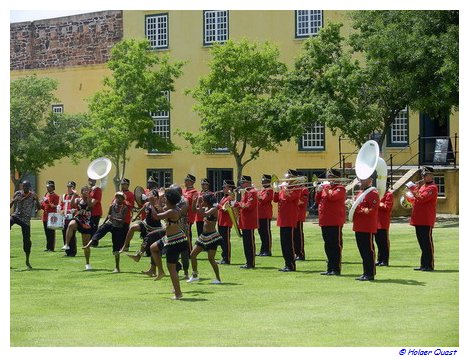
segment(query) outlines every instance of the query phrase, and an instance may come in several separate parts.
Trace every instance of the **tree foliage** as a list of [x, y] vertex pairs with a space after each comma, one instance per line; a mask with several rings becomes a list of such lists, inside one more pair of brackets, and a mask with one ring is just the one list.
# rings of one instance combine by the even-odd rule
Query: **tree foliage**
[[85, 153], [93, 158], [104, 156], [109, 158], [116, 167], [116, 175], [113, 180], [117, 191], [120, 182], [125, 173], [126, 164], [129, 159], [128, 152], [132, 146], [148, 150], [171, 151], [177, 148], [171, 141], [153, 133], [154, 121], [150, 114], [152, 112], [170, 110], [170, 105], [165, 92], [174, 91], [174, 80], [182, 74], [183, 62], [177, 61], [171, 64], [169, 56], [159, 56], [151, 49], [148, 41], [124, 40], [115, 45], [107, 65], [112, 72], [111, 76], [105, 78], [103, 89], [93, 95], [89, 102], [90, 124], [86, 130], [83, 139]]
[[10, 177], [16, 189], [27, 174], [36, 174], [46, 166], [52, 165], [54, 161], [73, 154], [80, 137], [82, 129], [85, 123], [85, 116], [78, 114], [72, 115], [52, 113], [52, 105], [56, 100], [54, 93], [57, 88], [57, 81], [47, 77], [41, 78], [34, 75], [13, 80], [10, 84]]
[[194, 108], [201, 118], [201, 125], [199, 133], [179, 132], [182, 136], [192, 144], [193, 153], [212, 153], [220, 148], [226, 148], [235, 159], [238, 178], [242, 175], [243, 168], [250, 162], [258, 157], [261, 151], [276, 151], [281, 141], [290, 138], [288, 127], [283, 117], [280, 96], [280, 90], [286, 69], [286, 65], [279, 61], [279, 51], [275, 46], [267, 42], [262, 44], [252, 43], [244, 39], [237, 42], [230, 40], [223, 44], [216, 44], [210, 49], [211, 59], [209, 65], [210, 71], [208, 75], [200, 78], [197, 86], [188, 91], [196, 101]]

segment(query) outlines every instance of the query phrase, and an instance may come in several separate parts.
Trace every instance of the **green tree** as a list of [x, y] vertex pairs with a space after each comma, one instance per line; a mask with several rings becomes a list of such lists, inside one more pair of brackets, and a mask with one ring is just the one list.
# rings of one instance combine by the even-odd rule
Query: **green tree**
[[47, 77], [41, 78], [34, 75], [11, 81], [10, 86], [10, 178], [16, 189], [27, 174], [36, 174], [45, 167], [52, 165], [54, 161], [73, 154], [81, 136], [81, 130], [85, 123], [85, 116], [80, 114], [71, 115], [52, 113], [52, 104], [57, 101], [54, 94], [57, 88], [57, 81]]
[[177, 61], [171, 64], [168, 56], [159, 56], [151, 49], [148, 41], [124, 40], [115, 45], [111, 52], [110, 59], [107, 64], [108, 68], [112, 71], [112, 75], [104, 79], [104, 88], [93, 95], [89, 102], [90, 124], [84, 132], [83, 143], [83, 153], [94, 158], [102, 156], [108, 157], [116, 167], [116, 174], [113, 180], [117, 191], [120, 181], [124, 177], [127, 163], [129, 159], [128, 152], [132, 146], [148, 150], [171, 151], [176, 149], [175, 145], [169, 140], [153, 133], [154, 121], [149, 113], [158, 111], [169, 110], [170, 106], [166, 93], [174, 90], [174, 80], [182, 74], [183, 62]]
[[276, 151], [281, 141], [290, 138], [289, 131], [283, 118], [281, 102], [279, 95], [286, 66], [279, 61], [279, 51], [275, 46], [267, 42], [263, 44], [251, 43], [245, 39], [238, 42], [230, 40], [223, 44], [216, 44], [210, 49], [211, 59], [209, 65], [210, 71], [208, 75], [200, 78], [197, 86], [188, 91], [196, 101], [194, 108], [201, 118], [201, 125], [199, 133], [179, 132], [183, 137], [191, 143], [194, 154], [207, 153], [212, 153], [220, 148], [226, 148], [235, 159], [238, 180], [241, 176], [243, 169], [247, 164], [258, 157], [261, 151]]

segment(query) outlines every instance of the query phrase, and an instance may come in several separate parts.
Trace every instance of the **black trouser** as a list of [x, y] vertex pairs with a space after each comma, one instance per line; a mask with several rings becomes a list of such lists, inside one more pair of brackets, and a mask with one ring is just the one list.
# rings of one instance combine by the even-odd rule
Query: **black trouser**
[[376, 273], [375, 264], [375, 256], [373, 240], [373, 234], [366, 232], [355, 232], [356, 242], [362, 259], [363, 267], [363, 274], [372, 277], [374, 277]]
[[230, 263], [231, 259], [231, 243], [230, 238], [231, 228], [227, 226], [218, 226], [218, 231], [221, 236], [222, 236], [221, 251], [222, 260], [223, 260], [228, 263]]
[[26, 254], [28, 256], [30, 255], [32, 243], [31, 240], [31, 234], [30, 225], [22, 221], [15, 216], [10, 216], [10, 230], [13, 224], [15, 224], [19, 225], [21, 227], [23, 240], [23, 250]]
[[305, 258], [304, 243], [304, 238], [303, 223], [302, 221], [298, 221], [296, 228], [294, 230], [294, 250], [296, 257], [302, 260], [306, 259]]
[[415, 226], [415, 230], [417, 238], [420, 248], [422, 252], [421, 256], [420, 265], [421, 268], [425, 268], [434, 269], [434, 249], [432, 233], [432, 226]]
[[258, 232], [260, 237], [261, 243], [260, 252], [258, 253], [266, 253], [271, 254], [272, 239], [271, 232], [271, 219], [265, 218], [267, 219], [260, 219], [258, 220], [259, 224]]
[[[99, 223], [101, 216], [91, 216], [90, 218], [90, 222], [91, 230], [90, 234], [91, 238], [97, 231], [99, 226]], [[92, 243], [93, 248], [94, 247], [97, 247], [99, 243], [98, 243], [99, 241], [98, 240], [94, 240]]]
[[329, 272], [334, 271], [338, 273], [342, 272], [341, 271], [341, 263], [343, 242], [342, 231], [342, 226], [322, 226], [321, 229], [324, 242], [324, 248], [327, 258], [327, 271]]
[[204, 222], [202, 221], [196, 221], [196, 223], [197, 237], [198, 237], [202, 234], [203, 230], [203, 228]]
[[[151, 254], [151, 250], [150, 248], [152, 244], [156, 242], [160, 239], [165, 236], [166, 232], [165, 230], [156, 230], [147, 234], [143, 239], [141, 246], [141, 251], [145, 251], [147, 256], [149, 256], [151, 260], [151, 264], [155, 266], [156, 266], [156, 264]], [[160, 250], [160, 254], [162, 253]]]
[[296, 270], [296, 266], [294, 254], [294, 227], [280, 227], [280, 238], [282, 254], [285, 262], [285, 266], [292, 270]]
[[[70, 249], [66, 250], [65, 251], [66, 255], [68, 256], [72, 256], [72, 257], [76, 255], [77, 251], [76, 231], [73, 231], [73, 234], [69, 244]], [[66, 233], [70, 220], [65, 220], [64, 224], [64, 228], [62, 231], [64, 245], [66, 242]]]
[[255, 251], [256, 249], [255, 244], [254, 229], [242, 229], [243, 241], [244, 252], [246, 260], [246, 264], [249, 266], [255, 267]]
[[384, 229], [378, 229], [376, 233], [374, 234], [375, 240], [378, 250], [377, 258], [377, 262], [382, 263], [389, 264], [389, 252], [390, 248], [389, 235], [388, 230]]
[[189, 236], [187, 237], [188, 239], [189, 247], [189, 251], [193, 250], [192, 249], [192, 229], [193, 223], [187, 223], [189, 224], [188, 231]]
[[47, 221], [43, 221], [43, 225], [46, 238], [46, 249], [52, 251], [56, 250], [55, 249], [55, 236], [56, 238], [55, 230], [47, 228]]

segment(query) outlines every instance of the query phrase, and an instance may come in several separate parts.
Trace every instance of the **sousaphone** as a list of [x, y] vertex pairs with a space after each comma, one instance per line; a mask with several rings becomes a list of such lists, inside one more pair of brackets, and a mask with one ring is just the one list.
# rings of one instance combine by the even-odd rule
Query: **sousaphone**
[[100, 180], [99, 188], [104, 189], [107, 184], [107, 176], [112, 168], [112, 164], [111, 160], [105, 157], [101, 157], [92, 161], [89, 165], [87, 169], [87, 173], [88, 177], [94, 180]]

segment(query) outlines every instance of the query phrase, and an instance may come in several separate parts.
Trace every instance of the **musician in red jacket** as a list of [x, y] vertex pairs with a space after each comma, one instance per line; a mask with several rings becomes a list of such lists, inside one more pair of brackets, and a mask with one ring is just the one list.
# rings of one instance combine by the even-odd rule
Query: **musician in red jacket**
[[240, 202], [235, 203], [234, 207], [238, 208], [240, 213], [239, 226], [242, 231], [244, 252], [246, 259], [246, 263], [239, 268], [247, 269], [251, 269], [255, 268], [255, 243], [254, 230], [258, 228], [258, 203], [257, 190], [253, 187], [251, 187], [251, 176], [245, 176], [243, 175], [240, 180], [241, 188], [245, 190]]
[[355, 280], [366, 281], [373, 280], [376, 273], [375, 262], [375, 256], [373, 240], [373, 234], [377, 232], [378, 217], [379, 195], [377, 190], [373, 187], [371, 187], [372, 181], [371, 177], [364, 180], [360, 180], [361, 191], [357, 195], [356, 200], [363, 193], [367, 192], [362, 202], [357, 206], [353, 216], [353, 230], [355, 233], [356, 241], [363, 263], [363, 274]]
[[[62, 231], [63, 239], [63, 243], [66, 244], [66, 232], [69, 224], [73, 218], [74, 214], [78, 207], [76, 200], [79, 196], [76, 190], [76, 183], [73, 181], [69, 181], [67, 184], [67, 192], [62, 195], [60, 205], [61, 209], [65, 215], [64, 226]], [[75, 231], [73, 231], [73, 234], [69, 244], [70, 249], [65, 251], [66, 256], [75, 256], [77, 252], [76, 237]]]
[[[200, 213], [196, 211], [196, 201], [198, 200], [194, 200], [193, 203], [193, 208], [195, 211], [195, 220], [197, 232], [197, 235], [199, 238], [203, 231], [204, 221], [204, 217]], [[204, 177], [201, 181], [201, 185], [202, 189], [201, 190], [198, 194], [197, 197], [203, 197], [204, 195], [205, 194], [210, 192], [209, 187], [210, 189], [210, 183], [208, 179]]]
[[188, 240], [189, 248], [189, 253], [192, 249], [192, 226], [195, 221], [195, 214], [196, 216], [195, 207], [195, 203], [197, 199], [198, 194], [196, 189], [194, 188], [194, 184], [196, 180], [196, 177], [188, 173], [184, 180], [184, 184], [185, 188], [183, 190], [183, 195], [188, 201], [189, 206], [188, 213], [188, 222], [189, 226], [188, 230], [189, 234]]
[[429, 167], [423, 167], [421, 170], [421, 174], [424, 184], [419, 187], [416, 186], [411, 190], [414, 195], [414, 199], [411, 217], [410, 224], [414, 226], [419, 245], [422, 252], [421, 256], [420, 267], [414, 270], [427, 271], [434, 271], [434, 251], [432, 231], [436, 218], [436, 209], [438, 194], [438, 189], [433, 180], [433, 168]]
[[324, 242], [324, 248], [327, 258], [327, 270], [320, 275], [341, 275], [341, 265], [343, 241], [342, 229], [346, 219], [345, 212], [346, 188], [333, 179], [340, 177], [340, 171], [332, 169], [327, 172], [327, 178], [331, 180], [330, 183], [325, 183], [318, 186], [316, 192], [315, 201], [318, 208], [318, 218]]
[[[280, 238], [282, 253], [285, 263], [284, 268], [279, 269], [279, 271], [286, 272], [296, 271], [296, 266], [294, 254], [294, 229], [297, 225], [298, 217], [298, 204], [300, 196], [300, 191], [288, 187], [288, 184], [282, 186], [278, 193], [275, 191], [273, 201], [278, 203], [278, 207], [277, 226], [280, 227]], [[290, 169], [286, 175], [286, 178], [292, 178], [299, 175], [296, 171]]]
[[[96, 185], [96, 180], [94, 179], [88, 178], [89, 194], [91, 201], [90, 208], [91, 206], [91, 215], [90, 220], [91, 230], [89, 234], [93, 236], [97, 231], [102, 214], [102, 206], [101, 202], [102, 198], [102, 189]], [[94, 247], [98, 246], [98, 241], [94, 241], [93, 244]]]
[[383, 196], [380, 201], [378, 209], [378, 222], [377, 231], [374, 235], [376, 244], [378, 249], [377, 259], [376, 266], [388, 266], [389, 264], [390, 241], [389, 238], [389, 230], [391, 218], [391, 214], [393, 206], [393, 193], [390, 189], [390, 179], [388, 178], [387, 182], [388, 190]]
[[305, 261], [304, 238], [303, 224], [306, 221], [307, 209], [309, 201], [309, 189], [303, 186], [296, 186], [295, 189], [299, 191], [300, 195], [298, 205], [298, 218], [297, 224], [294, 230], [294, 242], [295, 260]]
[[44, 197], [41, 202], [41, 208], [43, 212], [42, 218], [44, 230], [46, 238], [46, 247], [44, 251], [49, 252], [55, 252], [55, 239], [56, 235], [55, 230], [47, 228], [48, 214], [57, 212], [57, 207], [59, 204], [60, 198], [55, 192], [55, 185], [54, 181], [49, 180], [46, 184], [47, 191]]
[[[132, 219], [132, 215], [133, 209], [135, 205], [135, 198], [134, 193], [129, 190], [130, 180], [124, 177], [121, 181], [121, 192], [123, 192], [125, 196], [125, 199], [123, 204], [127, 207], [124, 224], [123, 227], [123, 232], [125, 232], [124, 237], [126, 236], [129, 230], [130, 224]], [[125, 247], [125, 251], [129, 250], [129, 246]]]
[[271, 187], [271, 175], [263, 174], [261, 180], [263, 188], [258, 193], [258, 198], [259, 202], [258, 211], [259, 226], [258, 231], [260, 237], [261, 243], [260, 252], [255, 255], [262, 256], [271, 256], [272, 239], [271, 230], [271, 221], [273, 214], [272, 199], [273, 201], [273, 190]]
[[228, 213], [224, 208], [224, 204], [229, 204], [233, 199], [232, 192], [235, 187], [234, 181], [230, 180], [224, 180], [222, 185], [224, 197], [220, 201], [217, 206], [218, 212], [218, 231], [222, 238], [221, 248], [222, 250], [221, 254], [222, 258], [218, 263], [221, 264], [230, 264], [231, 258], [231, 243], [230, 238], [231, 232], [231, 228], [233, 224]]

